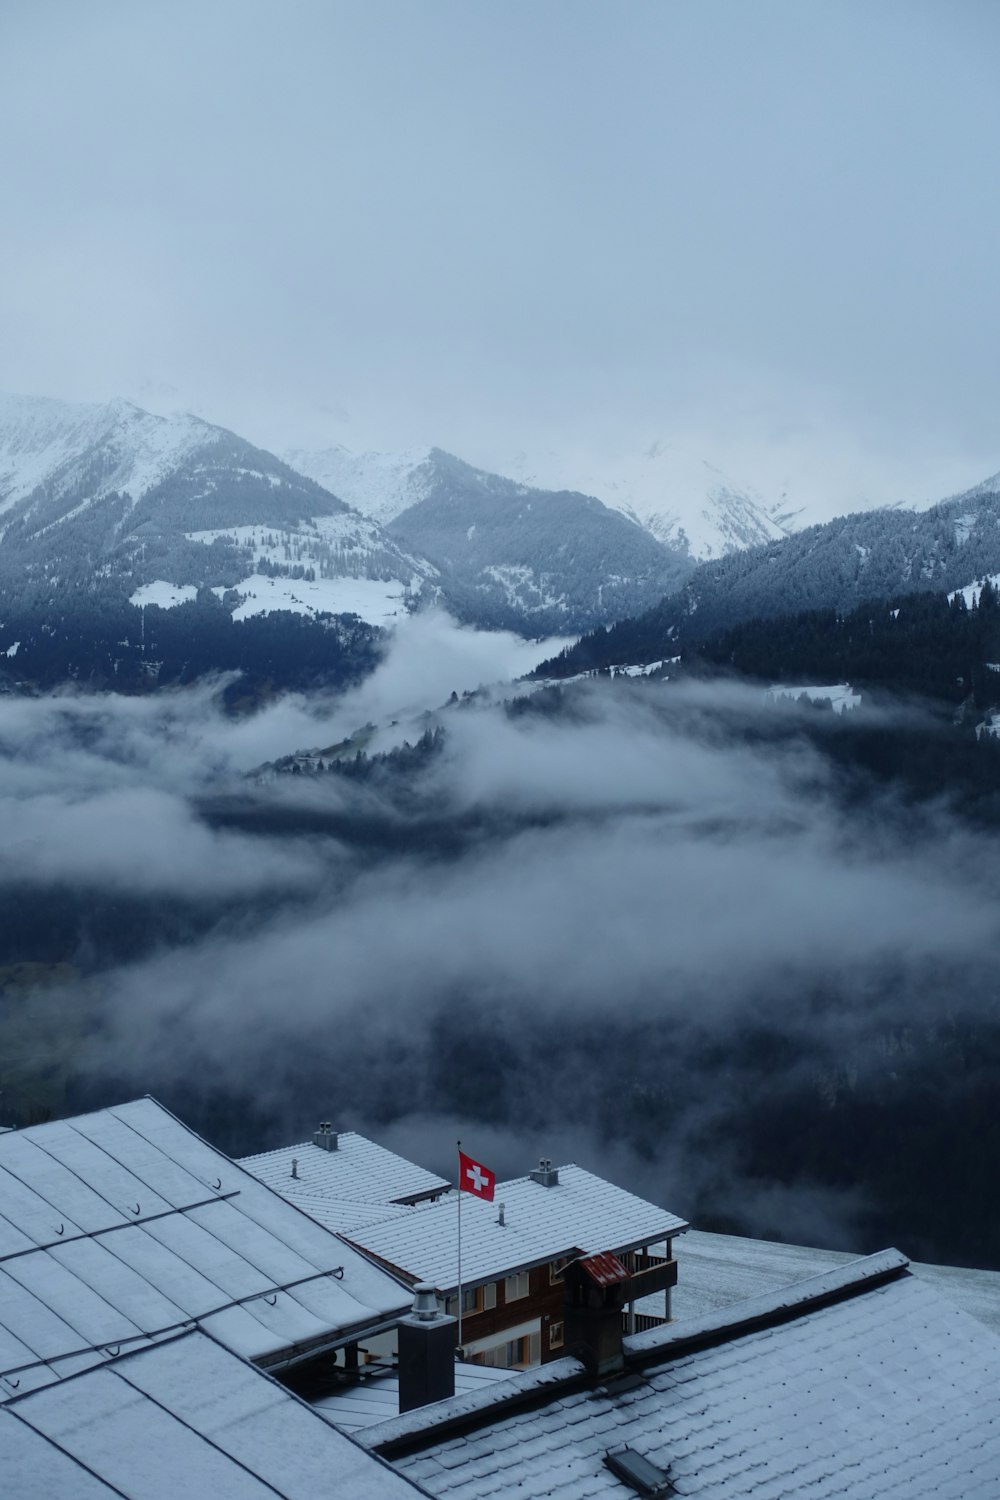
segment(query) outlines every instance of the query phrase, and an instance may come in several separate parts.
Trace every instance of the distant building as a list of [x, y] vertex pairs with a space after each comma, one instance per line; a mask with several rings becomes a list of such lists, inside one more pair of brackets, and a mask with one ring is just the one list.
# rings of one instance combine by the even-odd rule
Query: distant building
[[[558, 1167], [546, 1162], [524, 1177], [497, 1184], [493, 1204], [465, 1194], [462, 1203], [462, 1347], [467, 1359], [494, 1366], [522, 1368], [559, 1357], [565, 1347], [563, 1273], [566, 1263], [584, 1254], [613, 1250], [628, 1270], [624, 1312], [625, 1326], [632, 1331], [662, 1324], [670, 1319], [670, 1294], [678, 1276], [672, 1240], [688, 1228], [687, 1222], [575, 1165]], [[457, 1193], [344, 1233], [348, 1240], [406, 1283], [429, 1283], [443, 1296], [445, 1311], [458, 1317]]]
[[239, 1165], [290, 1200], [305, 1199], [348, 1205], [411, 1205], [438, 1197], [450, 1189], [449, 1182], [354, 1132], [337, 1132], [325, 1123], [314, 1134], [312, 1140], [241, 1158]]

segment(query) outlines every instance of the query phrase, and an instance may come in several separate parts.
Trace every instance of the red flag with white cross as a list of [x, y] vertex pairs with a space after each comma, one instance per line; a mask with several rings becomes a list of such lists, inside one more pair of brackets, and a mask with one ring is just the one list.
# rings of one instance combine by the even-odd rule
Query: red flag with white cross
[[459, 1159], [460, 1189], [486, 1201], [493, 1202], [496, 1182], [495, 1175], [491, 1170], [459, 1150]]

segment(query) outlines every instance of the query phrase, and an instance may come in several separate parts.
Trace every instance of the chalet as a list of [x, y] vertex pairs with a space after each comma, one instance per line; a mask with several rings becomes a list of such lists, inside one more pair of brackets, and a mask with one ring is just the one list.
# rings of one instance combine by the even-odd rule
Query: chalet
[[493, 1204], [467, 1194], [462, 1198], [463, 1238], [461, 1310], [459, 1306], [457, 1247], [457, 1193], [344, 1233], [345, 1238], [407, 1284], [430, 1284], [444, 1299], [444, 1312], [455, 1316], [455, 1336], [467, 1360], [502, 1368], [522, 1368], [559, 1357], [565, 1346], [563, 1273], [567, 1263], [582, 1255], [611, 1250], [624, 1265], [629, 1279], [623, 1290], [623, 1316], [627, 1330], [657, 1326], [670, 1320], [670, 1295], [678, 1274], [672, 1241], [689, 1227], [685, 1221], [573, 1164], [557, 1168], [546, 1160], [526, 1176], [497, 1184]]

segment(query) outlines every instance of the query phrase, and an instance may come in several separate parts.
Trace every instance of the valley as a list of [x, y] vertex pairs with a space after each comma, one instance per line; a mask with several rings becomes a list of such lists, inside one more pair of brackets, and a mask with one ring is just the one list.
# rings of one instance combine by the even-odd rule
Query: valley
[[[1000, 614], [989, 574], [1000, 569], [997, 483], [924, 511], [877, 510], [786, 535], [778, 521], [729, 532], [728, 550], [698, 563], [689, 546], [575, 491], [544, 490], [475, 469], [434, 448], [403, 457], [267, 453], [195, 419], [158, 419], [122, 404], [80, 412], [15, 401], [2, 425], [0, 795], [9, 847], [0, 948], [0, 1106], [13, 1124], [98, 1106], [149, 1089], [217, 1140], [261, 1147], [297, 1129], [336, 1076], [338, 1116], [372, 1130], [425, 1133], [433, 1157], [453, 1118], [472, 1119], [511, 1165], [539, 1138], [553, 1139], [675, 1203], [705, 1227], [861, 1250], [892, 1240], [923, 1259], [1000, 1266], [987, 1189], [1000, 1149], [991, 1125], [1000, 1088], [1000, 1021], [989, 957], [996, 940], [994, 831], [1000, 822]], [[957, 1174], [952, 1161], [974, 1137], [977, 1152]], [[920, 1186], [948, 1180], [929, 1207]]]

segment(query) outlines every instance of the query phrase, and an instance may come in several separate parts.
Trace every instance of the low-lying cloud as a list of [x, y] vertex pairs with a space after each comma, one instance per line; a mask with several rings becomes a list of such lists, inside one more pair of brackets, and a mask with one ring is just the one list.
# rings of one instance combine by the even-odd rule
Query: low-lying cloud
[[[746, 1166], [727, 1123], [794, 1090], [821, 1109], [850, 1078], [892, 1071], [890, 1039], [993, 1006], [975, 980], [998, 937], [996, 861], [989, 841], [939, 809], [902, 819], [893, 803], [869, 802], [864, 819], [846, 813], [833, 772], [807, 737], [747, 735], [776, 719], [759, 694], [730, 687], [598, 683], [564, 714], [510, 713], [478, 699], [444, 710], [444, 747], [400, 787], [391, 774], [360, 783], [329, 772], [263, 784], [239, 778], [265, 744], [286, 753], [388, 700], [414, 675], [390, 660], [382, 680], [348, 702], [283, 701], [249, 724], [230, 722], [208, 688], [147, 700], [43, 699], [4, 706], [0, 792], [8, 879], [181, 897], [226, 911], [183, 942], [153, 942], [136, 963], [91, 964], [88, 993], [99, 992], [96, 1032], [79, 1059], [93, 1098], [106, 1080], [175, 1098], [198, 1079], [199, 1097], [251, 1098], [275, 1133], [299, 1134], [318, 1115], [367, 1129], [447, 1170], [449, 1134], [464, 1121], [510, 1170], [562, 1149], [684, 1212], [700, 1204], [750, 1230], [774, 1232], [776, 1216], [798, 1236], [847, 1243], [871, 1204], [863, 1184], [768, 1180]], [[208, 791], [243, 810], [232, 820], [198, 811]], [[325, 828], [323, 813], [351, 816], [351, 829]], [[414, 741], [424, 719], [394, 728]], [[244, 900], [256, 904], [254, 921], [240, 920]], [[290, 829], [271, 815], [297, 809]]]

